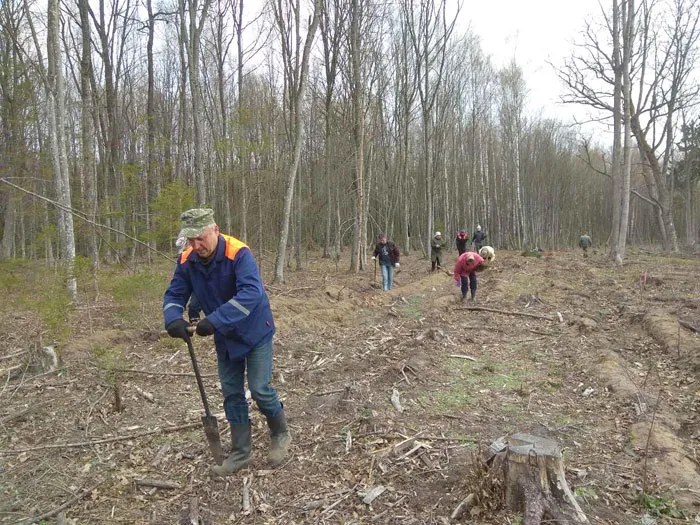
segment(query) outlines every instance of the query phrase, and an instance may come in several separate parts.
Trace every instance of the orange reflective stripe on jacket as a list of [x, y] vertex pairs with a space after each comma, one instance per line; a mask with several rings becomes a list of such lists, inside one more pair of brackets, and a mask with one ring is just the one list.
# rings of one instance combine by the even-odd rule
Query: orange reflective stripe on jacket
[[[239, 240], [233, 237], [221, 234], [224, 239], [226, 243], [225, 256], [231, 260], [234, 260], [236, 255], [241, 248], [249, 248], [246, 244]], [[180, 264], [184, 264], [190, 254], [192, 253], [193, 249], [192, 247], [189, 247], [183, 251], [180, 256]]]
[[187, 259], [188, 255], [189, 256], [193, 249], [192, 247], [188, 247], [188, 248], [184, 250], [181, 254], [180, 259], [180, 264], [184, 264]]
[[236, 255], [240, 249], [244, 248], [248, 248], [248, 246], [240, 240], [233, 237], [221, 234], [226, 242], [225, 256], [231, 260], [234, 260]]

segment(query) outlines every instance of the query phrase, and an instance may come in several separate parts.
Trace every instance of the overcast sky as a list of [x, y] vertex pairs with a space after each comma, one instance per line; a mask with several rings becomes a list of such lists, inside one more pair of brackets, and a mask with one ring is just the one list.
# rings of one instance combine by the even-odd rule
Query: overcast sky
[[557, 118], [561, 120], [572, 120], [575, 114], [580, 120], [586, 117], [586, 110], [557, 103], [564, 89], [548, 62], [561, 65], [564, 57], [572, 55], [572, 41], [579, 40], [578, 36], [584, 27], [584, 22], [593, 16], [600, 18], [599, 0], [465, 0], [460, 16], [460, 25], [471, 27], [473, 32], [479, 35], [484, 53], [491, 55], [494, 65], [501, 67], [514, 57], [523, 70], [529, 91], [530, 111], [538, 111], [541, 107], [543, 116]]

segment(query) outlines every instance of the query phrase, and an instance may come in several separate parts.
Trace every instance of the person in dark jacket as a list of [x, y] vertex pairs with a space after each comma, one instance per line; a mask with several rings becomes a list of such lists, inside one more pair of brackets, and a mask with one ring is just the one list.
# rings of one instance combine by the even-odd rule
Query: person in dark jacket
[[456, 246], [458, 250], [459, 256], [467, 251], [468, 237], [465, 230], [460, 230], [457, 235], [455, 241]]
[[482, 230], [481, 225], [477, 224], [476, 230], [473, 235], [472, 240], [476, 252], [480, 252], [479, 251], [485, 243], [487, 235]]
[[436, 231], [431, 241], [431, 271], [433, 271], [437, 268], [439, 270], [441, 269], [442, 257], [442, 249], [445, 244], [442, 239], [440, 231]]
[[244, 378], [247, 372], [249, 390], [259, 409], [266, 417], [271, 437], [270, 460], [274, 467], [281, 464], [287, 454], [291, 439], [284, 410], [276, 391], [271, 385], [273, 358], [273, 336], [275, 328], [268, 298], [262, 284], [255, 260], [249, 248], [240, 240], [220, 233], [211, 209], [192, 209], [181, 214], [182, 229], [179, 237], [186, 238], [188, 247], [180, 254], [173, 277], [164, 295], [163, 311], [166, 330], [171, 337], [189, 339], [188, 323], [182, 318], [188, 299], [195, 294], [206, 317], [196, 324], [196, 333], [201, 336], [214, 336], [218, 365], [218, 371], [224, 398], [224, 410], [231, 429], [232, 451], [222, 465], [211, 468], [213, 475], [224, 476], [232, 474], [248, 464], [252, 455], [251, 428], [244, 386]]
[[377, 243], [374, 250], [372, 258], [375, 261], [378, 257], [381, 268], [383, 284], [383, 290], [390, 291], [393, 283], [393, 276], [394, 268], [399, 268], [400, 250], [397, 245], [390, 241], [385, 234], [379, 234]]

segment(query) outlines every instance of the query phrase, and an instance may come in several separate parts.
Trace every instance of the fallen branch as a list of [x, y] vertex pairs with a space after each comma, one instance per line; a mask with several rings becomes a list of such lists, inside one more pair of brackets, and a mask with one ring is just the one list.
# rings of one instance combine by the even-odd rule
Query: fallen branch
[[700, 333], [700, 329], [699, 329], [687, 322], [682, 320], [679, 320], [679, 324], [689, 330], [690, 330], [695, 333]]
[[345, 392], [347, 388], [343, 388], [341, 389], [337, 389], [328, 391], [318, 392], [314, 392], [313, 395], [320, 396], [330, 395], [333, 394], [338, 393]]
[[345, 500], [354, 492], [358, 485], [356, 484], [355, 486], [350, 489], [346, 491], [345, 495], [344, 495], [322, 511], [320, 515], [321, 516], [328, 513], [343, 501]]
[[15, 365], [7, 368], [7, 369], [0, 370], [0, 375], [5, 375], [3, 374], [8, 373], [21, 368], [25, 365], [22, 364], [18, 364], [20, 365]]
[[449, 357], [451, 358], [455, 358], [464, 359], [472, 361], [476, 361], [476, 358], [470, 356], [464, 355], [454, 354], [450, 354]]
[[38, 523], [59, 513], [90, 494], [104, 482], [104, 479], [89, 489], [83, 491], [76, 496], [52, 510], [38, 516], [27, 518], [16, 522], [16, 525], [35, 523]]
[[26, 351], [28, 350], [24, 350], [15, 353], [4, 356], [0, 356], [0, 361], [8, 359], [22, 355], [28, 352]]
[[[127, 373], [136, 374], [142, 374], [156, 376], [167, 376], [190, 377], [195, 377], [195, 373], [186, 373], [168, 372], [152, 371], [133, 369], [107, 368], [101, 367], [101, 369], [110, 371], [111, 372]], [[200, 374], [200, 377], [216, 377], [219, 375], [211, 373], [212, 374]]]
[[522, 312], [509, 311], [491, 308], [475, 306], [468, 307], [464, 307], [465, 310], [476, 311], [481, 311], [497, 313], [503, 314], [505, 315], [522, 316], [553, 321], [555, 321], [555, 319], [549, 316], [528, 313]]
[[171, 490], [176, 489], [181, 489], [180, 484], [174, 482], [166, 481], [159, 480], [151, 478], [135, 479], [134, 483], [138, 486], [152, 487]]
[[153, 430], [145, 431], [124, 436], [113, 437], [81, 442], [43, 445], [12, 450], [0, 450], [0, 455], [14, 455], [23, 453], [49, 449], [88, 447], [93, 445], [128, 440], [155, 434], [162, 434], [194, 428], [201, 426], [201, 421], [194, 423], [189, 423], [173, 427], [157, 428]]

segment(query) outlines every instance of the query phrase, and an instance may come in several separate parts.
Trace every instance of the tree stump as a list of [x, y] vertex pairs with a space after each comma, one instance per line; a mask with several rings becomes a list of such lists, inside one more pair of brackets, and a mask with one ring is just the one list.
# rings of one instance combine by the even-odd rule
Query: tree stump
[[543, 518], [572, 521], [579, 523], [590, 523], [576, 501], [568, 486], [565, 477], [561, 449], [557, 443], [548, 439], [522, 433], [518, 433], [496, 440], [490, 447], [491, 457], [487, 460], [502, 477], [503, 481], [505, 506], [509, 509], [523, 514], [523, 525], [533, 525], [540, 524]]

